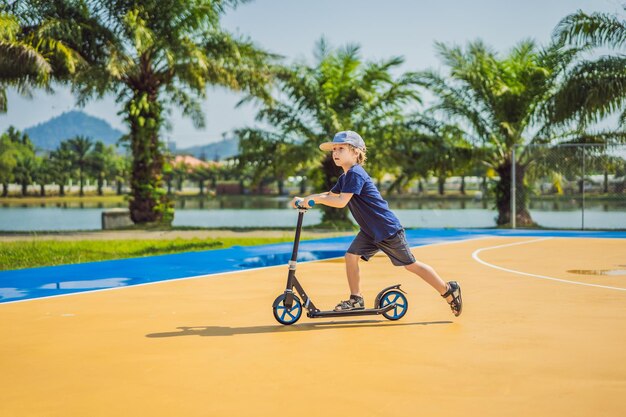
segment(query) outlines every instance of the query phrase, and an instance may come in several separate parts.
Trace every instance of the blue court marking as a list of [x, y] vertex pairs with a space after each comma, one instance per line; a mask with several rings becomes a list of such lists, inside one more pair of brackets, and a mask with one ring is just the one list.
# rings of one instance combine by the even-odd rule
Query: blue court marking
[[[222, 273], [276, 265], [286, 265], [291, 255], [292, 242], [246, 247], [234, 247], [226, 249], [96, 262], [58, 266], [5, 271], [0, 271], [0, 303], [16, 301], [156, 282], [175, 279]], [[406, 231], [407, 239], [411, 247], [484, 237], [509, 236], [580, 237], [589, 238], [626, 238], [626, 232], [513, 230], [487, 229], [412, 229]], [[298, 261], [308, 261], [326, 259], [343, 256], [354, 236], [342, 237], [301, 242]]]

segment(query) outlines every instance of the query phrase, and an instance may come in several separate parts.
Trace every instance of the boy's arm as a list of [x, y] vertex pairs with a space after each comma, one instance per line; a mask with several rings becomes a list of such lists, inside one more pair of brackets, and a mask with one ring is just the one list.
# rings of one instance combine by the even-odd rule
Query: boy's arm
[[316, 194], [306, 197], [305, 201], [314, 200], [316, 204], [321, 204], [332, 207], [337, 208], [342, 208], [346, 206], [352, 197], [354, 193], [344, 193], [336, 194], [329, 192], [325, 192], [327, 193]]

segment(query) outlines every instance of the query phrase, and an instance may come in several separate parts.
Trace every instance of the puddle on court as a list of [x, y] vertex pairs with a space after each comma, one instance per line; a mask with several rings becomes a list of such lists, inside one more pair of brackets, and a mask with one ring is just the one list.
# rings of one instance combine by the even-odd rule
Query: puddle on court
[[63, 281], [47, 284], [38, 288], [42, 289], [79, 289], [83, 290], [88, 289], [99, 289], [119, 287], [128, 285], [129, 278], [109, 278], [105, 279], [101, 279], [84, 281]]
[[15, 298], [19, 298], [24, 296], [27, 295], [27, 291], [24, 291], [17, 288], [0, 288], [0, 300], [7, 299]]
[[579, 275], [585, 275], [608, 276], [626, 276], [626, 269], [604, 269], [602, 270], [569, 270], [566, 272]]
[[[277, 254], [263, 255], [247, 258], [237, 265], [239, 268], [251, 268], [271, 266], [282, 265], [287, 265], [291, 257], [291, 253], [283, 253]], [[300, 262], [308, 261], [325, 260], [325, 262], [338, 263], [345, 263], [344, 255], [347, 252], [343, 251], [330, 250], [326, 251], [321, 250], [319, 251], [304, 251], [299, 253], [297, 261]], [[376, 257], [385, 257], [384, 253], [379, 253], [373, 256]]]

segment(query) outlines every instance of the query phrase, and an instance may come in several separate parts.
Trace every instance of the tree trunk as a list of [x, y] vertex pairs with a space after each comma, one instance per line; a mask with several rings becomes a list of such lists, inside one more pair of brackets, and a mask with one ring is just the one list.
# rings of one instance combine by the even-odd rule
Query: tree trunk
[[461, 195], [466, 195], [466, 191], [465, 190], [466, 186], [465, 181], [465, 176], [462, 176], [461, 179], [461, 186], [460, 191]]
[[608, 173], [605, 169], [604, 174], [603, 192], [605, 194], [609, 193], [608, 192]]
[[399, 175], [389, 187], [386, 192], [387, 195], [391, 195], [396, 190], [397, 194], [402, 194], [402, 182], [404, 179], [404, 175]]
[[[495, 169], [500, 178], [495, 188], [496, 202], [496, 206], [498, 210], [497, 225], [499, 226], [511, 224], [511, 163], [509, 158]], [[518, 162], [516, 165], [516, 226], [532, 226], [534, 223], [527, 208], [527, 191], [524, 185], [524, 179], [526, 166]]]
[[40, 184], [40, 195], [41, 197], [45, 197], [45, 184]]
[[438, 178], [438, 192], [441, 196], [445, 195], [445, 185], [446, 177], [440, 176]]
[[[332, 158], [332, 153], [329, 153], [325, 158], [322, 163], [324, 175], [324, 180], [323, 187], [324, 191], [330, 191], [336, 183], [338, 178], [343, 172], [342, 168], [337, 166]], [[320, 205], [323, 211], [322, 219], [322, 223], [332, 223], [345, 224], [349, 222], [348, 213], [346, 208], [340, 209], [329, 207], [324, 205]]]
[[27, 182], [23, 182], [21, 183], [22, 191], [21, 189], [22, 196], [26, 196], [27, 194], [27, 190], [28, 184]]
[[[161, 107], [157, 101], [158, 87], [155, 88], [156, 80], [150, 79], [149, 74], [141, 80], [144, 90], [140, 91], [135, 90], [133, 98], [127, 103], [126, 113], [129, 125], [132, 155], [133, 156], [131, 172], [131, 195], [129, 205], [131, 219], [135, 224], [156, 223], [171, 224], [173, 217], [173, 209], [162, 186], [164, 158], [161, 152], [158, 134], [161, 123]], [[155, 84], [150, 84], [151, 80]]]
[[3, 183], [2, 185], [3, 189], [2, 193], [2, 197], [7, 197], [8, 195], [8, 183]]
[[65, 196], [65, 188], [64, 184], [59, 184], [59, 195], [61, 196]]
[[122, 181], [118, 181], [120, 180], [116, 181], [117, 187], [117, 192], [116, 190], [117, 195], [122, 195]]
[[80, 185], [79, 190], [79, 196], [82, 197], [84, 196], [84, 178], [81, 170], [79, 174]]
[[97, 182], [97, 192], [99, 196], [102, 196], [103, 194], [103, 182], [104, 182], [102, 177], [98, 177]]
[[278, 195], [283, 195], [284, 189], [284, 180], [282, 179], [278, 179], [277, 182], [278, 191]]
[[200, 189], [199, 195], [202, 196], [204, 195], [204, 181], [201, 180], [198, 182], [199, 186], [199, 191]]
[[303, 176], [301, 181], [300, 184], [300, 195], [304, 195], [306, 192], [306, 185], [307, 187], [306, 181], [306, 177]]

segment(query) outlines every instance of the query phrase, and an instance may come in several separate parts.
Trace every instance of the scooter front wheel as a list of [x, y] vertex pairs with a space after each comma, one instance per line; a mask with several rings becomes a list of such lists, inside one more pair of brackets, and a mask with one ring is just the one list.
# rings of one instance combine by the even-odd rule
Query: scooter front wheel
[[280, 323], [284, 325], [290, 325], [298, 321], [302, 314], [302, 306], [301, 302], [297, 296], [293, 294], [293, 302], [291, 308], [287, 308], [284, 303], [286, 298], [285, 294], [282, 294], [276, 298], [273, 304], [273, 313], [276, 320]]
[[384, 317], [390, 320], [398, 320], [402, 318], [406, 313], [408, 309], [408, 301], [406, 297], [399, 291], [392, 290], [384, 294], [381, 299], [380, 303], [380, 307], [383, 308], [391, 304], [396, 303], [395, 307], [384, 313], [382, 313]]

